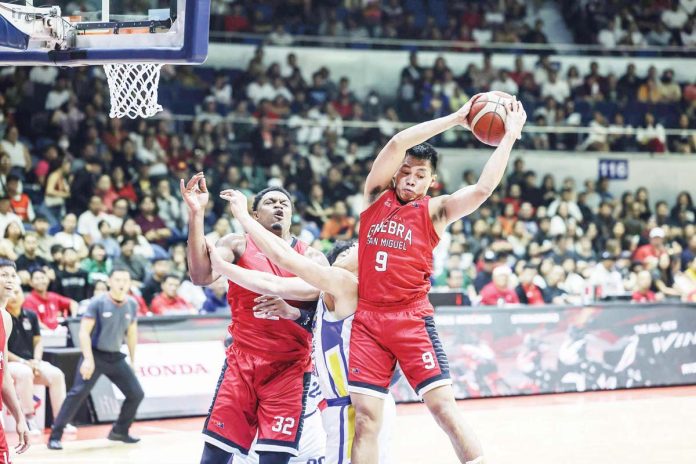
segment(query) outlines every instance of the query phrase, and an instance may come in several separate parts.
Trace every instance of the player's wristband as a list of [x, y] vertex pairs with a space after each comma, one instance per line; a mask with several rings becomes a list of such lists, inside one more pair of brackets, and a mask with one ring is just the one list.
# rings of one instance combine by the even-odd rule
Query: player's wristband
[[312, 324], [315, 312], [315, 311], [311, 310], [299, 309], [300, 313], [300, 317], [294, 320], [296, 323], [308, 331], [312, 331]]

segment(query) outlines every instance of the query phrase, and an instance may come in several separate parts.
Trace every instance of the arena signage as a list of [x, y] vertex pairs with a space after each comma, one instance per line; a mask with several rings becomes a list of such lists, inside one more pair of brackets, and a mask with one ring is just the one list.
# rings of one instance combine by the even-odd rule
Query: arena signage
[[[584, 307], [546, 307], [494, 308], [451, 306], [437, 306], [435, 320], [448, 359], [456, 396], [460, 399], [512, 395], [520, 395], [691, 384], [696, 384], [696, 305], [669, 304], [639, 305], [619, 303]], [[141, 338], [136, 354], [136, 373], [145, 391], [145, 398], [138, 412], [139, 419], [203, 415], [207, 413], [224, 359], [223, 337], [226, 332], [227, 317], [183, 316], [175, 318], [146, 319], [140, 324]], [[92, 403], [98, 422], [112, 421], [116, 418], [123, 396], [110, 382], [101, 378], [92, 393]], [[403, 378], [392, 388], [398, 402], [419, 400]]]
[[612, 180], [624, 180], [628, 179], [629, 173], [629, 164], [627, 159], [619, 159], [610, 158], [606, 159], [598, 159], [598, 178], [606, 178]]
[[[609, 304], [587, 307], [561, 307], [512, 309], [457, 307], [438, 307], [436, 321], [441, 340], [449, 359], [449, 365], [457, 398], [504, 396], [692, 384], [696, 383], [696, 305], [664, 304], [648, 305]], [[416, 396], [403, 378], [392, 389], [398, 401], [418, 401]]]
[[[152, 343], [138, 345], [135, 372], [146, 396], [138, 409], [137, 419], [202, 415], [208, 412], [225, 357], [224, 345], [218, 341], [198, 341], [175, 343]], [[101, 401], [101, 408], [95, 404], [100, 421], [111, 420], [105, 417], [116, 418], [124, 396], [116, 386], [108, 383], [109, 391], [105, 392], [106, 396], [116, 401]]]

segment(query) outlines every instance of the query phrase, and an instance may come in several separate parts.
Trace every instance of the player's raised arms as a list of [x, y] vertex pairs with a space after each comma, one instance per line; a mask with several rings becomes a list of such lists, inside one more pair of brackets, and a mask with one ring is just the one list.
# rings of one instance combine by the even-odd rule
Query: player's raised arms
[[383, 148], [373, 163], [372, 168], [366, 179], [364, 192], [365, 200], [364, 209], [370, 205], [386, 190], [392, 185], [392, 179], [402, 163], [408, 149], [422, 143], [439, 134], [457, 126], [468, 127], [467, 118], [473, 98], [458, 111], [449, 115], [434, 120], [421, 123], [406, 129], [393, 136]]
[[333, 295], [337, 301], [347, 299], [355, 301], [357, 292], [357, 278], [354, 273], [342, 267], [333, 266], [328, 268], [298, 253], [285, 241], [268, 231], [249, 215], [247, 207], [247, 199], [241, 192], [234, 190], [224, 190], [219, 196], [229, 202], [231, 211], [257, 245], [270, 260], [282, 268], [294, 274], [314, 287]]
[[210, 258], [212, 270], [216, 273], [255, 293], [276, 295], [284, 299], [303, 301], [315, 301], [319, 295], [319, 290], [298, 277], [282, 277], [264, 272], [246, 269], [226, 261], [215, 245], [210, 239], [206, 239], [207, 248]]
[[520, 135], [526, 120], [527, 115], [521, 103], [514, 99], [506, 106], [507, 117], [505, 123], [506, 131], [502, 140], [485, 165], [476, 184], [464, 187], [450, 195], [442, 195], [434, 198], [430, 201], [429, 206], [432, 221], [436, 231], [441, 236], [448, 225], [477, 210], [492, 194], [499, 184], [505, 171], [513, 145]]

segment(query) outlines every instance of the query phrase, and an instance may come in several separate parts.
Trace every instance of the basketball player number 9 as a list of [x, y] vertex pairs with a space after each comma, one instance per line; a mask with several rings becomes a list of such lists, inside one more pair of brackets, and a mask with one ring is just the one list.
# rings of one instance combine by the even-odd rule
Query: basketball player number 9
[[422, 359], [425, 365], [425, 368], [429, 370], [434, 368], [436, 367], [434, 358], [432, 353], [430, 352], [424, 352], [422, 355]]
[[375, 270], [379, 272], [383, 272], [386, 271], [387, 267], [388, 254], [384, 251], [380, 251], [376, 253], [375, 261], [376, 260]]

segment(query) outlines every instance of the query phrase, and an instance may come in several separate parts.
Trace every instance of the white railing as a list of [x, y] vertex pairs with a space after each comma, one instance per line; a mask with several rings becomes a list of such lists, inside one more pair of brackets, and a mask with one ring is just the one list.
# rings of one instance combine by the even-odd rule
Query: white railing
[[[683, 46], [654, 46], [616, 45], [610, 49], [598, 44], [573, 44], [561, 43], [545, 44], [492, 42], [485, 44], [452, 40], [418, 40], [375, 38], [361, 38], [307, 35], [293, 35], [293, 46], [337, 46], [366, 45], [372, 47], [403, 48], [433, 49], [445, 51], [507, 51], [512, 50], [533, 53], [549, 52], [567, 54], [632, 54], [645, 53], [691, 55], [696, 57], [696, 48]], [[219, 31], [210, 31], [210, 39], [215, 42], [230, 40], [235, 41], [244, 40], [259, 41], [272, 45], [267, 34]]]

